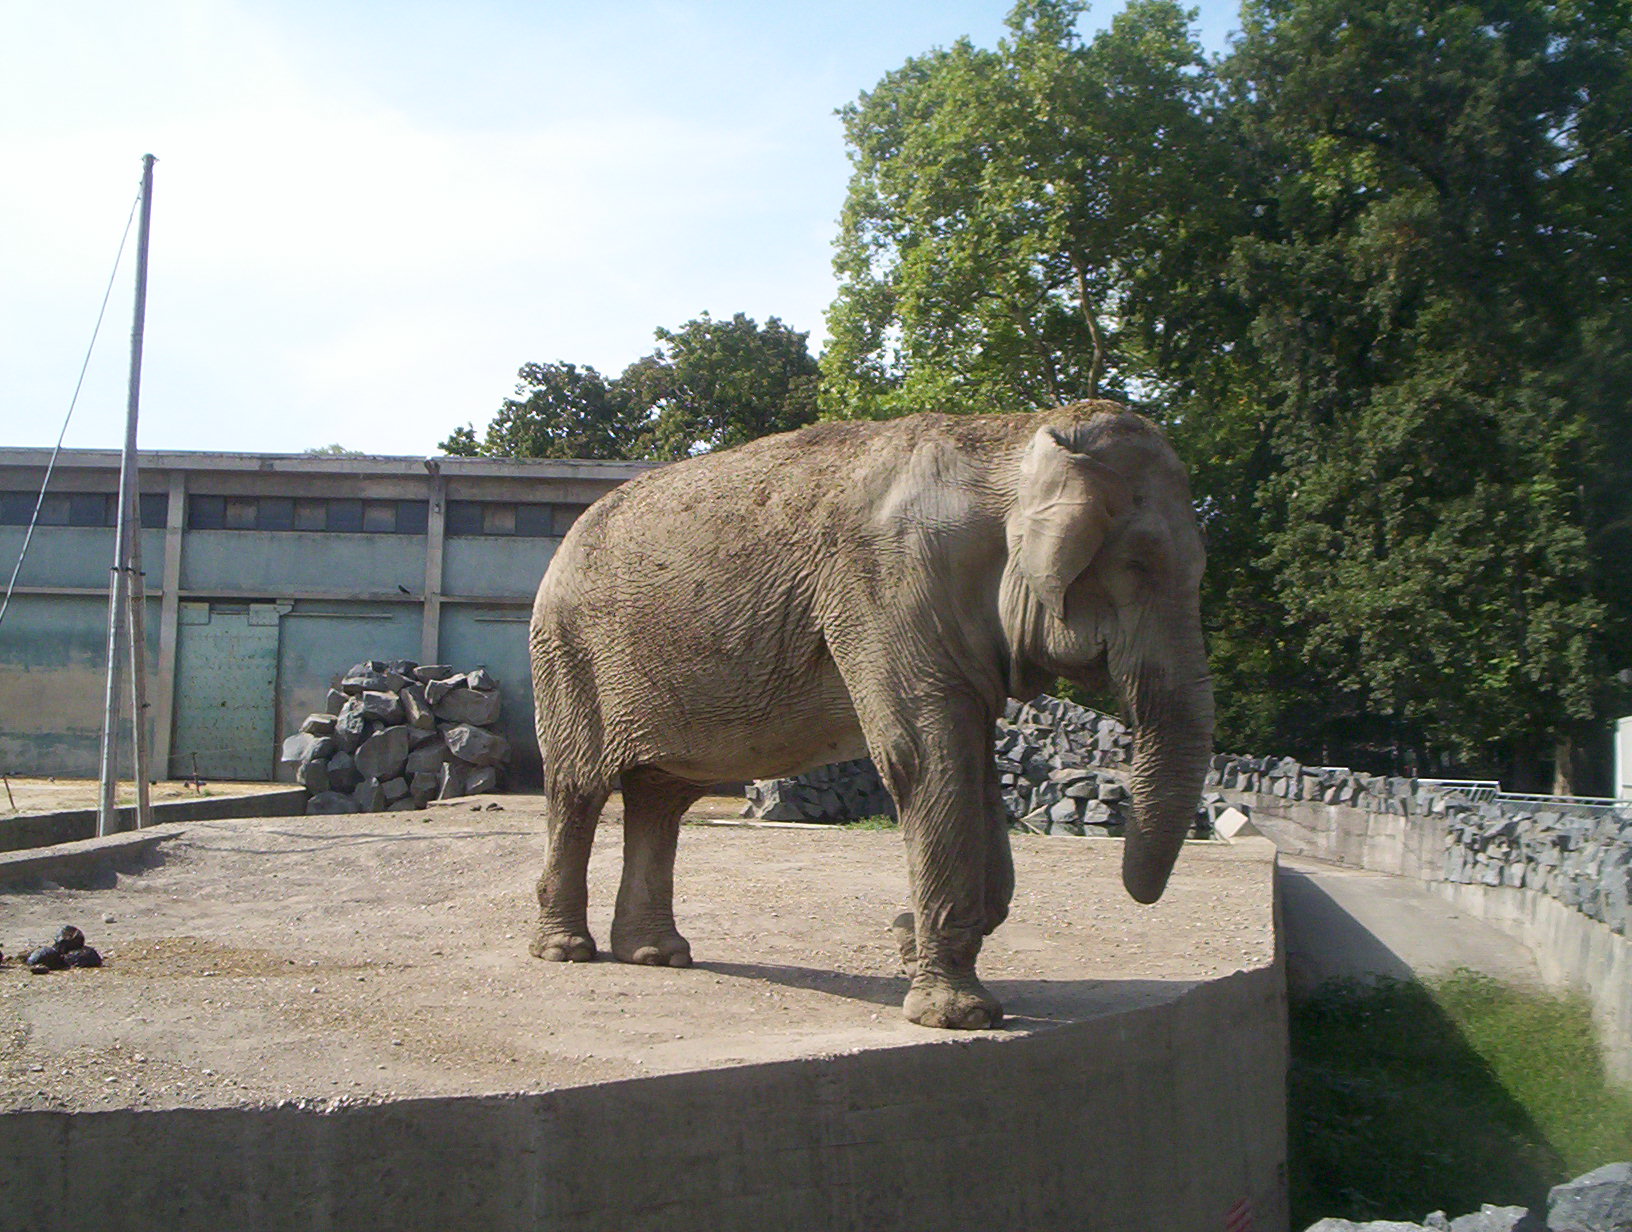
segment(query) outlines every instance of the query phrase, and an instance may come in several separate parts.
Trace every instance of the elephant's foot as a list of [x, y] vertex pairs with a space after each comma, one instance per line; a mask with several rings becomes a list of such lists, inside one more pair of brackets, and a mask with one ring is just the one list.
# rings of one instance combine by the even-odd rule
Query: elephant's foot
[[904, 1016], [911, 1022], [928, 1027], [961, 1030], [993, 1029], [1002, 1023], [1003, 1013], [1000, 1003], [971, 976], [955, 981], [921, 972], [914, 979], [903, 1005]]
[[596, 942], [586, 931], [555, 930], [541, 927], [529, 948], [533, 956], [546, 961], [557, 962], [589, 962], [595, 959], [597, 952]]
[[917, 962], [916, 932], [913, 912], [903, 912], [893, 920], [891, 930], [900, 952], [902, 966], [905, 973], [909, 978], [916, 975]]
[[689, 942], [673, 928], [626, 932], [614, 925], [612, 936], [612, 950], [614, 957], [620, 961], [634, 964], [685, 968], [693, 965]]

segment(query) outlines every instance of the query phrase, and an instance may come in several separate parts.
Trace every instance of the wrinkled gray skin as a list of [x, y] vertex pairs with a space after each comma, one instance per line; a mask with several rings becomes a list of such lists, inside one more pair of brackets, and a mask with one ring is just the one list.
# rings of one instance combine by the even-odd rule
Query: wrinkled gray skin
[[673, 866], [681, 814], [713, 783], [780, 776], [870, 753], [899, 806], [915, 910], [906, 1018], [930, 1027], [981, 1028], [1001, 1022], [1001, 1007], [975, 976], [981, 940], [1006, 918], [1014, 872], [993, 754], [993, 725], [1007, 697], [1031, 698], [1057, 676], [1121, 690], [1137, 730], [1123, 884], [1140, 903], [1160, 897], [1195, 809], [1212, 743], [1213, 703], [1197, 603], [1204, 556], [1184, 469], [1152, 423], [1110, 402], [1011, 416], [920, 416], [880, 423], [827, 423], [664, 467], [624, 485], [591, 507], [566, 536], [539, 589], [530, 628], [538, 729], [549, 801], [549, 855], [537, 888], [543, 916], [532, 953], [552, 961], [590, 961], [597, 951], [586, 922], [586, 867], [598, 814], [619, 775], [625, 799], [624, 868], [609, 941], [620, 961], [686, 967], [692, 958], [672, 914]]

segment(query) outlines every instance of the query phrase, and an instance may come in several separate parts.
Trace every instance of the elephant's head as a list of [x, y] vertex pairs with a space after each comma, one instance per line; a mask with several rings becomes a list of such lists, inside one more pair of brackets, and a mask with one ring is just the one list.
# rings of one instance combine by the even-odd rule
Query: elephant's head
[[1000, 614], [1010, 651], [1010, 692], [1019, 699], [1033, 696], [1059, 675], [1094, 688], [1113, 682], [1124, 699], [1134, 724], [1133, 811], [1124, 850], [1123, 881], [1135, 900], [1149, 903], [1161, 896], [1196, 807], [1212, 746], [1213, 700], [1198, 606], [1204, 554], [1184, 468], [1158, 430], [1143, 417], [1119, 410], [1102, 410], [1086, 418], [1047, 417], [1026, 445], [1015, 470], [1015, 497], [1007, 525], [1009, 554], [1000, 589]]

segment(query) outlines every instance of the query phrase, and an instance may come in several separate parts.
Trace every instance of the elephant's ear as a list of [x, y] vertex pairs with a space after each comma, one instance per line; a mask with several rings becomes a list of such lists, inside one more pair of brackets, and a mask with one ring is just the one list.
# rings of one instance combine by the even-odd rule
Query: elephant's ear
[[1065, 591], [1085, 570], [1129, 500], [1126, 482], [1091, 455], [1073, 450], [1054, 428], [1043, 427], [1033, 436], [1022, 459], [1011, 548], [1025, 582], [1052, 615], [1061, 620], [1065, 617]]

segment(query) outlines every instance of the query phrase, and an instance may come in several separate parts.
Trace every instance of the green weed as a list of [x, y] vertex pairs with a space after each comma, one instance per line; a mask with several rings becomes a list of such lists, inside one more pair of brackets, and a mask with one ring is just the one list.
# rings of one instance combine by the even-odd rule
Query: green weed
[[1583, 1001], [1510, 986], [1476, 973], [1461, 972], [1431, 985], [1409, 982], [1330, 985], [1292, 1006], [1289, 1112], [1292, 1224], [1301, 1228], [1323, 1217], [1420, 1220], [1428, 1210], [1443, 1209], [1453, 1217], [1474, 1211], [1484, 1202], [1539, 1207], [1549, 1187], [1612, 1160], [1632, 1158], [1632, 1098], [1605, 1084], [1589, 1010]]

